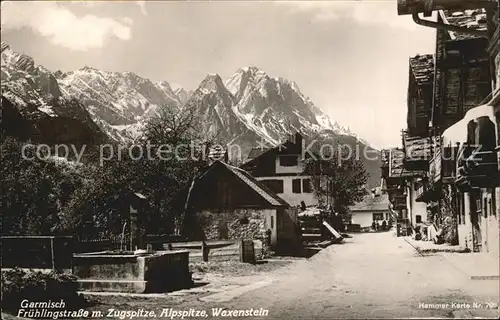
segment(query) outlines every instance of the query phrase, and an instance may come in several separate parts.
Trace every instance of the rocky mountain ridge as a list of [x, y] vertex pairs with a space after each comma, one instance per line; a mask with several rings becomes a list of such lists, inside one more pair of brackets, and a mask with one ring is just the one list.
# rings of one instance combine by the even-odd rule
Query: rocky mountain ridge
[[208, 74], [192, 92], [182, 88], [173, 89], [167, 81], [155, 82], [131, 72], [110, 72], [87, 66], [75, 71], [65, 72], [59, 71], [51, 72], [42, 66], [35, 64], [33, 59], [27, 55], [15, 52], [3, 41], [1, 47], [2, 77], [2, 95], [18, 107], [22, 114], [27, 105], [36, 106], [38, 111], [52, 117], [72, 117], [82, 122], [119, 143], [131, 142], [139, 136], [144, 125], [149, 119], [157, 114], [160, 108], [177, 108], [181, 111], [186, 108], [193, 108], [202, 125], [202, 132], [211, 136], [216, 136], [220, 143], [238, 144], [241, 148], [242, 161], [250, 149], [260, 143], [265, 143], [271, 146], [279, 144], [293, 132], [300, 131], [305, 137], [318, 137], [327, 139], [342, 137], [363, 145], [368, 144], [359, 139], [347, 128], [333, 121], [317, 107], [300, 90], [296, 83], [283, 78], [269, 76], [262, 70], [254, 66], [239, 69], [225, 81], [217, 74]]

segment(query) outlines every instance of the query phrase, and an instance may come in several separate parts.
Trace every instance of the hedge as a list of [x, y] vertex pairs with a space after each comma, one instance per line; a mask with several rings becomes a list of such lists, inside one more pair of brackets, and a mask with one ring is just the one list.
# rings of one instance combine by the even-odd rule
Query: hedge
[[16, 314], [20, 307], [22, 300], [37, 301], [57, 301], [64, 300], [66, 310], [75, 310], [85, 306], [85, 300], [82, 296], [78, 294], [78, 286], [77, 279], [74, 275], [57, 272], [46, 273], [32, 270], [27, 271], [15, 268], [10, 270], [3, 270], [1, 282], [1, 304], [4, 311]]

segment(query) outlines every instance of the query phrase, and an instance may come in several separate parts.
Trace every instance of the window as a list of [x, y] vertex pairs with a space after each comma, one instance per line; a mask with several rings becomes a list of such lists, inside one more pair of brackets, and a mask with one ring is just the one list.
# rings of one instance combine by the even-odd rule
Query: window
[[274, 227], [274, 216], [271, 216], [270, 219], [270, 229], [273, 229]]
[[279, 159], [280, 166], [289, 167], [298, 165], [298, 156], [296, 155], [282, 155], [284, 156], [280, 156]]
[[312, 191], [311, 184], [311, 180], [309, 179], [303, 179], [302, 182], [302, 187], [303, 193], [311, 193]]
[[422, 223], [422, 216], [420, 215], [416, 215], [416, 223]]
[[261, 182], [268, 188], [274, 192], [278, 194], [284, 192], [283, 180], [279, 180], [275, 179], [276, 180], [262, 180]]
[[301, 179], [293, 179], [292, 182], [292, 192], [295, 193], [301, 193]]
[[383, 220], [383, 213], [373, 213], [373, 221], [382, 220]]

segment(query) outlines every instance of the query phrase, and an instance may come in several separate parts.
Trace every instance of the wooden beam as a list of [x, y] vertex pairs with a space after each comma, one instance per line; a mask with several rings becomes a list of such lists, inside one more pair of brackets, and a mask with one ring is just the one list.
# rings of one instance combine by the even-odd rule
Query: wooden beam
[[497, 0], [429, 0], [398, 0], [397, 7], [398, 15], [406, 15], [416, 13], [424, 13], [429, 11], [440, 10], [463, 10], [467, 9], [488, 8], [495, 8], [498, 4]]

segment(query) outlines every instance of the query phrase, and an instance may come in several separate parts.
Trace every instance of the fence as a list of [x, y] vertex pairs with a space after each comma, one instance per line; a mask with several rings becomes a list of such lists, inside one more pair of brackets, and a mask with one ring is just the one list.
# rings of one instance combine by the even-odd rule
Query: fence
[[72, 265], [72, 258], [74, 247], [74, 243], [72, 237], [48, 236], [1, 236], [1, 268], [13, 268], [17, 267], [21, 268], [40, 269], [51, 269], [56, 270], [71, 269]]
[[[125, 234], [124, 238], [120, 235], [112, 235], [104, 237], [87, 238], [77, 237], [75, 242], [76, 242], [75, 252], [79, 253], [90, 252], [103, 251], [118, 250], [131, 251], [134, 249], [130, 247], [130, 234]], [[150, 244], [154, 250], [162, 250], [164, 246], [163, 245], [167, 243], [173, 243], [186, 241], [186, 238], [176, 235], [159, 235], [152, 234], [144, 236], [144, 242], [145, 246]]]

